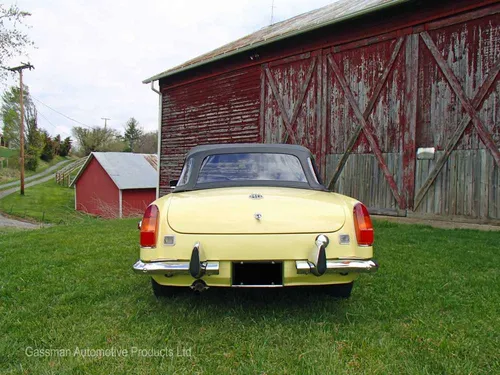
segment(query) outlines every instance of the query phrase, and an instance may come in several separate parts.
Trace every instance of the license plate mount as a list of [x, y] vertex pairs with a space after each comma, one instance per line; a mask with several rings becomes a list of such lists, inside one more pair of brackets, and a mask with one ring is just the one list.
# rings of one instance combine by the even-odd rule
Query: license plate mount
[[283, 287], [283, 262], [274, 261], [264, 262], [251, 262], [241, 261], [232, 263], [232, 287]]

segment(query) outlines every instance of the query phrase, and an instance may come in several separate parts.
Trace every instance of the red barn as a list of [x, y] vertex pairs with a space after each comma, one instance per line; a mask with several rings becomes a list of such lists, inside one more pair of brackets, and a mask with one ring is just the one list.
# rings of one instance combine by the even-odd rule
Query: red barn
[[107, 218], [138, 216], [142, 215], [147, 206], [156, 199], [156, 188], [158, 179], [156, 167], [156, 155], [113, 152], [95, 152], [90, 154], [87, 160], [72, 183], [75, 188], [75, 210]]
[[372, 213], [406, 216], [500, 223], [500, 2], [495, 0], [340, 0], [327, 6], [272, 25], [147, 79], [143, 83], [159, 83], [160, 111], [160, 159], [159, 196], [169, 193], [169, 181], [178, 178], [185, 154], [191, 147], [199, 144], [237, 142], [286, 143], [305, 145], [313, 152], [325, 183], [330, 189], [356, 198], [368, 205]]

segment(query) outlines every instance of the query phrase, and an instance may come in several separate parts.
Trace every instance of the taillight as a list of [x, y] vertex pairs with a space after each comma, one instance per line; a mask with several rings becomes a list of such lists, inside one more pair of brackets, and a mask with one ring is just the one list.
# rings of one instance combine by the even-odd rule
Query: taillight
[[366, 207], [362, 203], [357, 203], [354, 207], [353, 213], [354, 215], [354, 221], [358, 245], [367, 246], [371, 246], [374, 241], [374, 234], [372, 222], [370, 216]]
[[140, 230], [140, 243], [141, 247], [155, 247], [157, 242], [158, 220], [158, 216], [159, 211], [157, 205], [149, 205], [144, 214]]

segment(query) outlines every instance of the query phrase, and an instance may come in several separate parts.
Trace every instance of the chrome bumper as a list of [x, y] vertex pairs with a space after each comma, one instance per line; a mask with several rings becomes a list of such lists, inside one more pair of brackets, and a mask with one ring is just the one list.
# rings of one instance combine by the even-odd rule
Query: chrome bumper
[[[173, 261], [157, 262], [145, 263], [139, 260], [133, 266], [134, 272], [141, 274], [159, 274], [171, 276], [172, 275], [184, 274], [189, 275], [190, 273], [190, 261]], [[219, 275], [219, 262], [201, 262], [200, 265], [204, 275]]]
[[[347, 273], [363, 273], [376, 272], [379, 266], [377, 262], [373, 260], [345, 259], [341, 259], [339, 260], [327, 260], [326, 265], [326, 273], [338, 273], [342, 274]], [[296, 261], [296, 268], [298, 274], [306, 274], [313, 273], [315, 268], [314, 264], [304, 260], [299, 260], [301, 261]]]
[[[190, 274], [190, 261], [169, 261], [145, 263], [139, 260], [133, 266], [134, 273], [145, 274], [154, 274], [171, 276], [181, 274], [186, 275]], [[365, 260], [344, 259], [340, 260], [327, 260], [326, 265], [326, 273], [363, 273], [376, 272], [379, 266], [377, 262], [373, 260]], [[219, 261], [212, 261], [210, 262], [201, 262], [200, 264], [203, 275], [219, 275]], [[297, 274], [305, 274], [314, 273], [315, 265], [305, 260], [295, 261], [296, 265]]]

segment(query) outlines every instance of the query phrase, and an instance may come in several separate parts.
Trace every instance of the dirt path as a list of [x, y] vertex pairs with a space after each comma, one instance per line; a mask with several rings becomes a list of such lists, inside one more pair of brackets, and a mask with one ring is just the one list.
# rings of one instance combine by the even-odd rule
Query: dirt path
[[38, 225], [8, 218], [0, 214], [0, 227], [20, 228], [29, 229], [35, 229], [41, 227]]
[[[57, 170], [66, 164], [73, 162], [72, 160], [64, 160], [48, 168], [42, 172], [31, 176], [26, 178], [25, 177], [25, 182], [28, 182], [33, 181], [50, 174], [54, 171]], [[13, 181], [13, 182], [2, 184], [0, 185], [0, 189], [6, 189], [4, 188], [19, 186], [20, 182], [21, 181]]]

